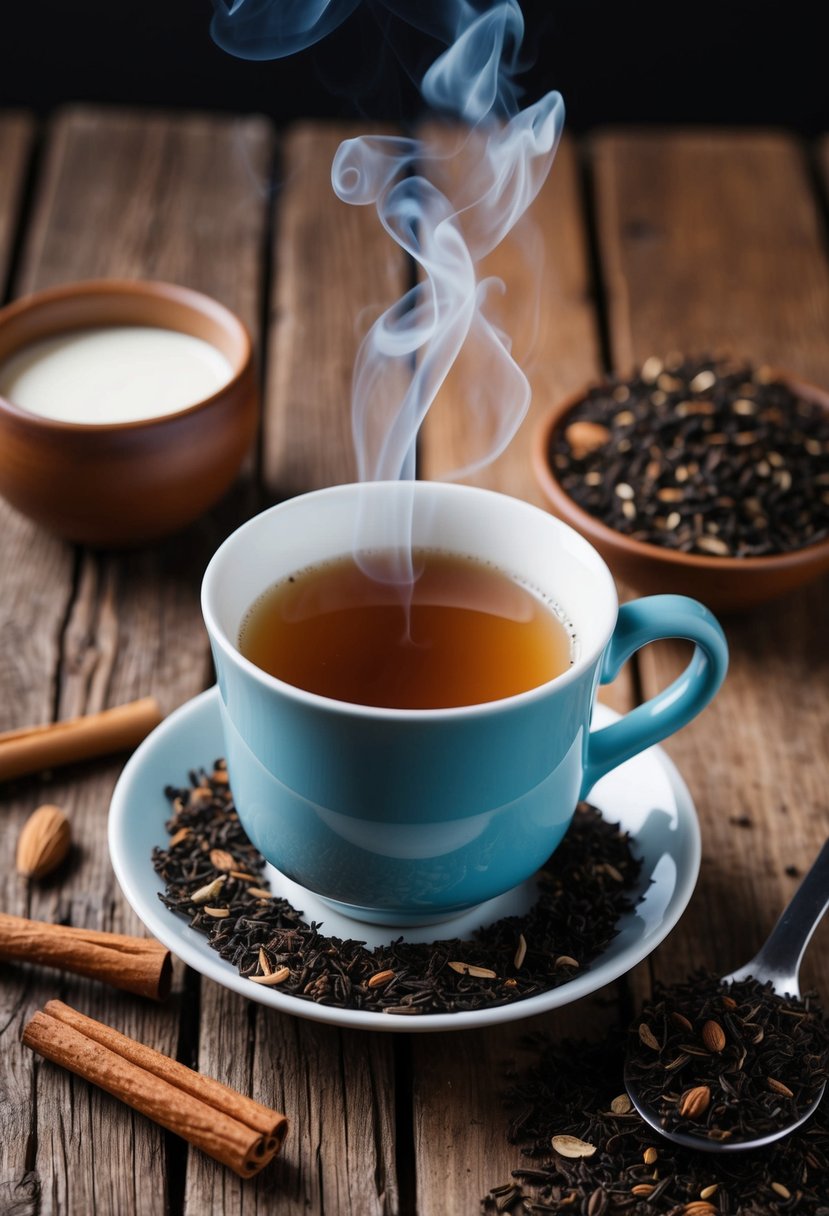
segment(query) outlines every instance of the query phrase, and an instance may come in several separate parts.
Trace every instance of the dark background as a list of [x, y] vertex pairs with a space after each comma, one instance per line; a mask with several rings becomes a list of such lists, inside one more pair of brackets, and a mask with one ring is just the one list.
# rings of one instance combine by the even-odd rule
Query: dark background
[[[301, 116], [365, 116], [395, 119], [415, 117], [419, 101], [389, 46], [393, 39], [413, 69], [430, 59], [430, 44], [408, 32], [401, 41], [393, 28], [382, 34], [369, 6], [357, 11], [344, 28], [316, 48], [276, 62], [252, 62], [236, 59], [214, 46], [209, 35], [211, 0], [4, 0], [0, 31], [0, 106], [22, 106], [44, 112], [65, 101], [84, 101], [265, 112], [281, 122]], [[607, 123], [777, 124], [809, 134], [829, 129], [828, 43], [818, 22], [819, 2], [763, 3], [759, 0], [702, 0], [697, 4], [599, 2], [595, 0], [522, 0], [527, 26], [526, 50], [535, 62], [523, 79], [530, 102], [553, 86], [566, 96], [569, 129], [576, 131]], [[359, 82], [363, 96], [354, 101], [354, 88]]]

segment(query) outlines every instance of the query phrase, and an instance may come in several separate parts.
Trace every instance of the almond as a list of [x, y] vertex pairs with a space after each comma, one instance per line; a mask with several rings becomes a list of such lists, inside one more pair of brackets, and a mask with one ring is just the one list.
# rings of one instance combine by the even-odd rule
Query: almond
[[704, 1201], [696, 1200], [685, 1205], [681, 1210], [681, 1216], [716, 1216], [717, 1210], [711, 1203]]
[[720, 1053], [724, 1048], [726, 1044], [726, 1035], [719, 1023], [713, 1020], [707, 1020], [703, 1026], [701, 1034], [703, 1043], [707, 1050], [713, 1053]]
[[236, 868], [236, 863], [232, 855], [225, 850], [215, 848], [210, 851], [210, 860], [213, 867], [221, 871], [230, 872]]
[[605, 1216], [608, 1206], [608, 1197], [603, 1187], [599, 1186], [591, 1195], [588, 1202], [587, 1212], [587, 1216]]
[[767, 1077], [767, 1084], [769, 1089], [785, 1097], [790, 1098], [794, 1097], [793, 1091], [787, 1086], [775, 1078], [771, 1077]]
[[660, 1045], [653, 1032], [647, 1024], [643, 1022], [639, 1025], [638, 1032], [639, 1038], [642, 1043], [649, 1048], [656, 1051], [661, 1051]]
[[574, 422], [567, 426], [564, 433], [564, 437], [575, 459], [581, 459], [605, 445], [611, 437], [610, 431], [604, 426], [595, 422], [582, 420]]
[[38, 879], [55, 870], [65, 858], [71, 845], [71, 832], [69, 822], [62, 810], [55, 805], [43, 805], [35, 810], [25, 823], [18, 839], [16, 858], [17, 871], [24, 877]]
[[694, 1087], [684, 1092], [681, 1096], [678, 1107], [678, 1113], [682, 1117], [694, 1120], [701, 1118], [707, 1110], [710, 1104], [711, 1092], [709, 1087], [704, 1085]]

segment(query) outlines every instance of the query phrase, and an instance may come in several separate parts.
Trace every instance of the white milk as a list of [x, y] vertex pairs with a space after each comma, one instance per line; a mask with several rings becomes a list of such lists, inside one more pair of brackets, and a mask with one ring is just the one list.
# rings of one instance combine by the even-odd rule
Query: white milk
[[32, 343], [17, 352], [0, 367], [0, 394], [21, 408], [44, 417], [74, 423], [121, 423], [156, 417], [177, 412], [213, 394], [231, 379], [233, 370], [227, 358], [211, 344], [194, 336], [169, 329], [135, 326], [115, 326], [71, 331]]

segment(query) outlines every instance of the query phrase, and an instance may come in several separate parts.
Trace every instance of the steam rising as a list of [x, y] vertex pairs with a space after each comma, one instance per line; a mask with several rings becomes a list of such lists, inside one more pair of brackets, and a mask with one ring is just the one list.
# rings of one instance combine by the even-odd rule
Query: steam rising
[[322, 39], [343, 23], [359, 5], [360, 0], [232, 0], [228, 3], [215, 0], [210, 32], [216, 43], [231, 54], [253, 60], [283, 58], [303, 50]]
[[[515, 79], [525, 24], [517, 0], [494, 3], [483, 11], [469, 0], [442, 0], [432, 6], [420, 0], [381, 0], [387, 10], [442, 40], [446, 47], [422, 77], [421, 92], [430, 107], [462, 119], [471, 129], [463, 150], [464, 174], [451, 199], [434, 183], [445, 156], [422, 140], [369, 136], [344, 141], [338, 149], [332, 167], [332, 186], [341, 199], [355, 205], [373, 205], [386, 231], [419, 266], [419, 283], [377, 318], [360, 346], [353, 377], [352, 424], [360, 480], [414, 479], [416, 439], [421, 424], [462, 350], [480, 371], [474, 393], [475, 433], [486, 437], [483, 447], [455, 477], [467, 476], [499, 455], [520, 425], [530, 402], [530, 385], [511, 353], [511, 340], [488, 315], [493, 296], [506, 290], [501, 279], [479, 277], [478, 265], [518, 223], [538, 193], [550, 169], [563, 126], [564, 106], [556, 91], [521, 111]], [[250, 58], [283, 57], [320, 40], [352, 14], [360, 0], [233, 0], [228, 9], [217, 0], [212, 35], [227, 51]]]
[[[464, 477], [499, 454], [513, 436], [529, 405], [531, 387], [511, 356], [509, 338], [486, 318], [486, 305], [491, 291], [504, 289], [500, 279], [478, 279], [477, 265], [513, 228], [537, 194], [549, 170], [560, 135], [563, 108], [557, 94], [552, 94], [487, 133], [475, 171], [463, 182], [462, 197], [451, 201], [425, 176], [424, 169], [434, 157], [422, 142], [367, 136], [343, 142], [335, 157], [332, 172], [333, 188], [345, 202], [375, 205], [382, 225], [423, 270], [423, 279], [378, 319], [364, 339], [357, 358], [352, 401], [354, 434], [360, 479], [389, 480], [414, 477], [414, 446], [420, 425], [462, 348], [470, 341], [487, 374], [481, 378], [478, 401], [495, 424], [486, 430], [495, 436], [492, 448], [455, 475]], [[399, 398], [400, 367], [410, 375], [404, 396]], [[448, 86], [448, 71], [435, 75], [444, 91]], [[415, 176], [402, 176], [410, 165], [419, 170]]]

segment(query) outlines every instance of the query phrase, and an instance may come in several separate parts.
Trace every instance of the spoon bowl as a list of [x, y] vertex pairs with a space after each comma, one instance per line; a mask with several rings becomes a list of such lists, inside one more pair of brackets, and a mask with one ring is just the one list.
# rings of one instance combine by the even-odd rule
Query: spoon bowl
[[642, 1099], [635, 1082], [626, 1066], [624, 1073], [624, 1082], [629, 1097], [634, 1107], [643, 1120], [664, 1138], [678, 1145], [698, 1151], [714, 1154], [731, 1154], [762, 1149], [793, 1132], [813, 1116], [824, 1097], [826, 1085], [821, 1086], [813, 1101], [796, 1119], [783, 1125], [774, 1132], [748, 1140], [716, 1140], [679, 1131], [674, 1131], [663, 1127], [655, 1110]]
[[[723, 977], [721, 983], [728, 984], [750, 979], [769, 985], [777, 995], [800, 999], [799, 969], [806, 947], [829, 905], [829, 841], [827, 839], [814, 863], [780, 917], [767, 940], [755, 957], [739, 969]], [[745, 1152], [760, 1149], [793, 1132], [813, 1115], [825, 1095], [826, 1084], [821, 1086], [810, 1105], [795, 1118], [763, 1136], [745, 1140], [718, 1140], [664, 1128], [656, 1110], [643, 1100], [627, 1060], [623, 1077], [629, 1098], [642, 1119], [663, 1137], [682, 1146], [714, 1154]]]

